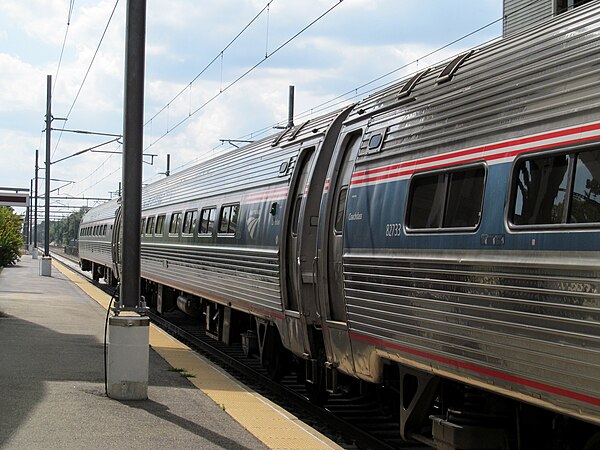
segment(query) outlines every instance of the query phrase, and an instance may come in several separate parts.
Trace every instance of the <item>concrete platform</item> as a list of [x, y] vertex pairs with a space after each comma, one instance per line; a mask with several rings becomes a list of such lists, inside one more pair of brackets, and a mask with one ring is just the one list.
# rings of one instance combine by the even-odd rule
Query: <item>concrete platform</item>
[[[104, 392], [103, 339], [105, 312], [101, 304], [107, 301], [106, 295], [67, 272], [54, 262], [51, 278], [39, 276], [39, 261], [26, 254], [15, 267], [4, 268], [0, 274], [0, 448], [74, 448], [193, 448], [197, 449], [334, 448], [338, 446], [255, 393], [251, 392], [184, 346], [155, 328], [151, 328], [151, 343], [148, 400], [127, 402], [109, 399]], [[165, 357], [176, 367], [196, 376], [187, 380], [172, 370]]]

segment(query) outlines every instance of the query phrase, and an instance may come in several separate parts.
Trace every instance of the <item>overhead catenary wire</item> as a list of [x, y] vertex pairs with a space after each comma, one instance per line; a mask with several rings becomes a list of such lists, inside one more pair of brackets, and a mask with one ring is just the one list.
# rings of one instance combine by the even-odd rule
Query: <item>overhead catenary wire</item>
[[164, 106], [145, 122], [144, 127], [145, 127], [151, 124], [153, 120], [165, 110], [178, 98], [199, 78], [220, 58], [222, 63], [223, 54], [241, 37], [244, 33], [264, 12], [274, 0], [269, 0], [267, 4], [239, 31], [236, 35], [195, 77], [168, 102]]
[[[506, 20], [506, 15], [490, 22], [425, 54], [403, 65], [377, 77], [334, 97], [333, 98], [299, 113], [295, 118], [299, 119], [341, 106], [349, 101], [346, 97], [351, 94], [354, 96], [362, 96], [381, 89], [397, 82], [402, 78], [397, 78], [383, 84], [375, 86], [368, 90], [362, 91], [365, 87], [370, 86], [420, 61], [436, 54], [496, 24], [501, 21]], [[265, 134], [282, 124], [287, 123], [287, 119], [251, 132], [237, 138], [243, 140], [250, 138], [255, 138]], [[205, 155], [201, 155], [182, 165], [172, 169], [172, 172], [188, 167], [208, 157]], [[219, 93], [198, 108], [194, 113], [206, 106], [216, 98], [221, 93]], [[238, 81], [265, 60], [261, 60], [258, 64], [254, 66], [232, 83], [234, 83]], [[298, 35], [295, 35], [274, 51], [271, 55], [295, 38]], [[168, 131], [170, 132], [189, 118], [187, 117]], [[496, 37], [478, 45], [480, 46], [485, 45], [497, 39]], [[222, 142], [211, 149], [213, 152], [223, 146]], [[153, 145], [169, 133], [166, 133], [150, 145]], [[224, 90], [232, 86], [228, 85]], [[306, 27], [310, 27], [311, 23]], [[154, 179], [154, 176], [149, 179]]]
[[262, 59], [255, 64], [222, 89], [216, 94], [193, 111], [186, 117], [185, 117], [147, 146], [146, 146], [144, 150], [148, 149], [160, 141], [166, 136], [214, 101], [217, 98], [240, 81], [274, 55], [328, 14], [340, 5], [344, 0], [337, 0], [336, 3], [299, 31], [268, 54]]
[[[119, 0], [116, 1], [109, 17], [95, 51], [89, 64], [83, 79], [80, 85], [73, 101], [65, 117], [65, 124], [74, 108], [77, 101], [93, 65], [100, 48], [113, 17], [119, 2]], [[62, 135], [62, 131], [57, 140], [54, 150], [52, 154], [52, 159], [57, 151]]]
[[62, 61], [63, 56], [65, 48], [72, 15], [74, 7], [75, 0], [70, 0], [68, 13], [67, 20], [67, 24], [60, 54], [58, 63], [57, 68], [54, 79], [54, 84], [52, 90], [52, 94], [54, 94]]
[[[402, 66], [348, 91], [298, 114], [296, 117], [300, 118], [310, 114], [314, 114], [323, 110], [334, 107], [349, 101], [346, 97], [351, 94], [356, 98], [367, 93], [380, 88], [379, 86], [373, 88], [369, 90], [363, 90], [367, 87], [378, 81], [390, 76], [406, 67], [442, 50], [476, 33], [497, 23], [518, 11], [515, 11], [510, 14], [495, 20], [447, 44], [409, 63]], [[211, 62], [168, 103], [151, 118], [147, 121], [145, 125], [151, 124], [154, 119], [187, 89], [191, 89], [192, 84], [214, 63], [214, 61], [220, 58], [222, 65], [223, 52], [219, 52]], [[190, 117], [206, 106], [218, 96], [216, 96], [192, 112], [191, 94], [188, 112], [189, 110], [189, 116], [182, 121], [169, 128], [169, 132], [162, 136], [150, 145], [154, 145], [167, 134], [173, 131]], [[270, 0], [265, 6], [241, 32], [225, 47], [223, 51], [229, 47], [237, 38], [243, 34], [244, 30], [252, 24], [269, 6], [273, 2]], [[273, 125], [270, 126], [248, 133], [240, 138], [260, 136], [273, 129]], [[220, 93], [226, 90], [261, 64], [264, 60], [262, 60], [245, 73], [239, 78], [223, 89], [221, 79]], [[197, 161], [206, 157], [204, 154], [173, 170], [177, 170], [192, 165]], [[214, 151], [223, 146], [223, 144], [215, 146], [212, 150]], [[519, 11], [535, 2], [535, 0], [519, 9]], [[278, 49], [266, 56], [265, 60], [274, 54]], [[398, 81], [398, 79], [383, 85], [384, 86]], [[267, 36], [266, 46], [268, 49], [268, 38]]]

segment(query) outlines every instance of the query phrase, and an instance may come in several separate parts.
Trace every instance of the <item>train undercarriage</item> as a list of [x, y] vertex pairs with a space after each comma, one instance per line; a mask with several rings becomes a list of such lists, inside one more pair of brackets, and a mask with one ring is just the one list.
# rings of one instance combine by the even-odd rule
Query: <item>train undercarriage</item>
[[327, 406], [328, 397], [343, 392], [375, 399], [398, 424], [402, 439], [417, 441], [441, 450], [465, 449], [574, 450], [600, 450], [600, 431], [594, 425], [490, 392], [404, 366], [393, 361], [385, 361], [383, 383], [374, 384], [340, 373], [326, 363], [324, 352], [315, 360], [305, 360], [294, 355], [283, 346], [277, 327], [267, 320], [177, 290], [148, 280], [142, 280], [142, 292], [148, 305], [160, 315], [177, 309], [196, 319], [207, 335], [228, 345], [241, 345], [245, 354], [256, 357], [272, 379], [279, 380], [287, 375], [295, 374], [299, 383], [305, 383], [307, 396], [315, 403]]
[[[327, 406], [328, 397], [340, 393], [364, 396], [377, 401], [383, 410], [397, 422], [402, 439], [421, 442], [439, 450], [509, 449], [526, 450], [600, 450], [600, 429], [591, 424], [471, 386], [420, 371], [389, 360], [384, 363], [383, 383], [379, 384], [370, 383], [338, 372], [326, 362], [324, 351], [316, 359], [305, 360], [294, 355], [284, 347], [276, 326], [268, 320], [172, 288], [143, 278], [141, 285], [141, 292], [150, 308], [160, 315], [178, 310], [195, 319], [208, 336], [227, 345], [241, 345], [245, 355], [257, 358], [270, 377], [276, 381], [295, 373], [298, 382], [305, 384], [307, 397], [313, 402]], [[83, 259], [80, 263], [82, 270], [91, 271], [94, 281], [103, 280], [106, 284], [117, 286], [117, 281], [112, 269]]]

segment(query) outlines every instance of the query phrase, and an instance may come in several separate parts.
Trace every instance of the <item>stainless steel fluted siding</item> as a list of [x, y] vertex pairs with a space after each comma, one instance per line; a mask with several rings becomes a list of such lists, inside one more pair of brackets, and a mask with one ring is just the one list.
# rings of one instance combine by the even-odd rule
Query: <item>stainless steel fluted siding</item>
[[[473, 252], [456, 252], [451, 256], [435, 252], [419, 252], [406, 250], [397, 256], [370, 256], [354, 253], [344, 258], [344, 272], [349, 326], [354, 331], [428, 353], [490, 369], [595, 397], [600, 396], [598, 379], [600, 363], [600, 310], [598, 306], [600, 275], [596, 259], [560, 253], [537, 257], [527, 264], [512, 252], [490, 255]], [[579, 264], [564, 264], [570, 258]]]
[[282, 310], [280, 295], [278, 256], [277, 250], [261, 250], [238, 247], [187, 245], [142, 244], [142, 271], [145, 278], [169, 285], [208, 299], [221, 302], [231, 300], [235, 302], [245, 302], [258, 310], [273, 312]]
[[118, 208], [119, 204], [117, 199], [113, 199], [91, 209], [83, 216], [81, 221], [81, 225], [87, 225], [93, 222], [105, 221], [109, 220], [112, 225], [113, 221], [114, 223], [115, 213]]
[[533, 26], [537, 26], [545, 20], [553, 16], [554, 10], [553, 4], [557, 0], [539, 0], [535, 1], [529, 0], [504, 0], [503, 5], [503, 13], [504, 17], [503, 28], [503, 36], [507, 36], [513, 33], [524, 30]]
[[[235, 194], [289, 180], [289, 175], [279, 176], [279, 166], [298, 154], [298, 146], [290, 146], [287, 136], [292, 134], [294, 129], [286, 131], [278, 146], [271, 147], [277, 135], [268, 137], [257, 142], [214, 158], [147, 186], [143, 191], [143, 210], [226, 194]], [[340, 111], [337, 111], [313, 120], [300, 130], [293, 143], [321, 137]]]
[[107, 224], [107, 229], [106, 236], [101, 237], [97, 236], [79, 236], [79, 258], [83, 260], [87, 260], [102, 264], [108, 267], [112, 266], [111, 236], [112, 232], [111, 227], [114, 223], [115, 213], [119, 206], [117, 200], [114, 199], [91, 209], [82, 217], [80, 228], [86, 226], [102, 225]]
[[110, 241], [103, 240], [98, 237], [86, 237], [79, 240], [79, 258], [102, 264], [111, 268], [112, 262], [111, 245]]
[[[368, 130], [388, 127], [381, 153], [369, 157], [369, 162], [395, 154], [399, 160], [438, 154], [453, 150], [458, 150], [598, 120], [597, 112], [600, 105], [600, 2], [595, 2], [575, 10], [580, 14], [567, 14], [564, 19], [546, 22], [542, 28], [530, 31], [477, 50], [464, 63], [450, 82], [437, 85], [436, 80], [444, 65], [434, 69], [419, 82], [414, 90], [416, 101], [372, 118]], [[364, 110], [371, 113], [395, 103], [399, 89], [403, 86], [402, 82], [368, 98], [357, 107], [350, 120], [359, 118], [357, 111]], [[366, 132], [363, 147], [371, 134]]]

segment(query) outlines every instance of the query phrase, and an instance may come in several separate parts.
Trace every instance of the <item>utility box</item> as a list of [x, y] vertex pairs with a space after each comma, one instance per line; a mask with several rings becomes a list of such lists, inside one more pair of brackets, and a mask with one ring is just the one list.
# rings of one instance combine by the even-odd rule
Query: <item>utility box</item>
[[144, 400], [148, 398], [149, 338], [149, 318], [141, 316], [114, 316], [109, 318], [108, 335], [107, 382], [108, 396], [113, 399], [122, 400]]

